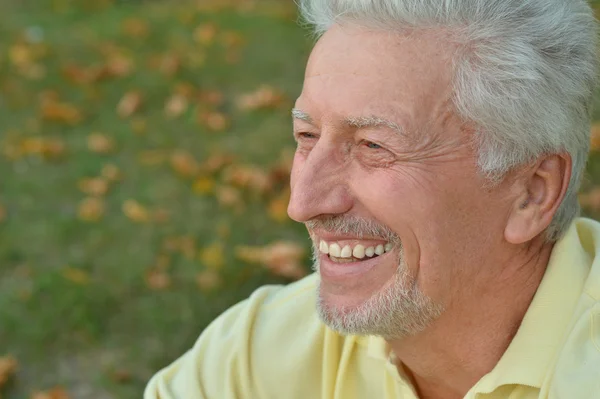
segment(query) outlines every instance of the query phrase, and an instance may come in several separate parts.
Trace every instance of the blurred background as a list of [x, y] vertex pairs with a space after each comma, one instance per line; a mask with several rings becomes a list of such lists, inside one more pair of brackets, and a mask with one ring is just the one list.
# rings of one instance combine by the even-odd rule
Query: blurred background
[[[259, 285], [288, 283], [309, 273], [309, 243], [304, 227], [289, 220], [286, 211], [289, 195], [288, 178], [294, 146], [289, 111], [301, 88], [303, 71], [312, 41], [299, 25], [293, 0], [120, 0], [0, 0], [0, 397], [46, 399], [89, 398], [139, 398], [148, 379], [191, 347], [205, 326], [221, 312], [246, 297]], [[587, 216], [600, 216], [600, 156], [600, 124], [592, 128], [593, 151], [580, 199]]]

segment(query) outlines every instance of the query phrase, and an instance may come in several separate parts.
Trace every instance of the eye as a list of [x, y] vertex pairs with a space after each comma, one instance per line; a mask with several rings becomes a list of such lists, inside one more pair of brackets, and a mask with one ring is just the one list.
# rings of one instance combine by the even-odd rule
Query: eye
[[382, 149], [383, 147], [377, 144], [370, 141], [365, 141], [364, 144], [367, 148], [372, 149]]
[[300, 132], [295, 134], [297, 140], [302, 139], [316, 139], [317, 137], [317, 135], [312, 133], [306, 132]]

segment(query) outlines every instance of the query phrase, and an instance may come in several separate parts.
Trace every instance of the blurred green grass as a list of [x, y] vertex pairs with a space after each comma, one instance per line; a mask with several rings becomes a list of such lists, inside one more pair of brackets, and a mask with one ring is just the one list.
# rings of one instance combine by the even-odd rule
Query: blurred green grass
[[[27, 398], [32, 392], [63, 385], [73, 398], [138, 398], [149, 377], [189, 348], [206, 325], [223, 310], [247, 296], [259, 285], [290, 281], [264, 268], [244, 262], [234, 255], [239, 245], [265, 245], [275, 241], [297, 242], [309, 252], [304, 228], [268, 211], [270, 205], [286, 197], [285, 177], [265, 193], [239, 188], [240, 202], [229, 208], [210, 186], [224, 184], [222, 171], [205, 173], [202, 188], [193, 188], [200, 174], [187, 158], [173, 165], [173, 154], [188, 153], [201, 165], [217, 153], [235, 157], [234, 165], [257, 165], [272, 176], [280, 163], [282, 149], [293, 148], [289, 112], [293, 100], [300, 92], [304, 66], [311, 44], [307, 32], [298, 27], [292, 1], [154, 1], [31, 1], [3, 0], [0, 16], [0, 311], [0, 356], [11, 355], [18, 360], [18, 371], [2, 392], [9, 398]], [[81, 202], [89, 196], [81, 190], [82, 179], [99, 176], [107, 165], [115, 166], [121, 175], [100, 198], [106, 209], [97, 221], [81, 220]], [[240, 96], [264, 85], [284, 98], [263, 109], [244, 109], [237, 105]], [[192, 91], [187, 109], [179, 115], [170, 117], [164, 111], [166, 101], [176, 93]], [[143, 104], [130, 116], [119, 116], [117, 108], [125, 93], [140, 92]], [[202, 289], [195, 280], [199, 272], [214, 269], [223, 282], [217, 289]], [[118, 73], [101, 80], [77, 75], [114, 61]], [[105, 153], [89, 150], [89, 135], [95, 132], [112, 141], [113, 150]], [[76, 108], [82, 115], [69, 123], [69, 112], [58, 117], [43, 107], [46, 103]], [[592, 189], [600, 176], [600, 163], [595, 155], [591, 160], [584, 190]], [[208, 127], [203, 113], [225, 115], [227, 127]], [[223, 262], [215, 260], [215, 255], [201, 256], [203, 248], [216, 248], [222, 250]], [[123, 212], [126, 201], [136, 201], [137, 209]], [[162, 271], [156, 281], [148, 277], [149, 272]]]

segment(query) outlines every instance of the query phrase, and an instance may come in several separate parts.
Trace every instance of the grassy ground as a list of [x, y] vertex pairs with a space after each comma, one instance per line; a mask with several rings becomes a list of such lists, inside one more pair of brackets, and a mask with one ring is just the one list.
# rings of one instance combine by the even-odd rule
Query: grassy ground
[[[285, 215], [289, 150], [293, 147], [288, 109], [299, 90], [310, 41], [296, 23], [292, 1], [237, 1], [229, 6], [223, 1], [175, 2], [34, 0], [3, 0], [0, 24], [0, 358], [10, 356], [18, 361], [17, 373], [1, 391], [9, 398], [28, 398], [34, 392], [63, 386], [73, 398], [137, 398], [150, 376], [191, 346], [204, 327], [217, 315], [261, 284], [285, 282], [306, 272], [308, 242], [302, 227], [290, 222]], [[593, 157], [585, 191], [594, 185], [594, 176], [600, 176], [600, 163]], [[272, 259], [261, 247], [275, 243], [278, 257]]]

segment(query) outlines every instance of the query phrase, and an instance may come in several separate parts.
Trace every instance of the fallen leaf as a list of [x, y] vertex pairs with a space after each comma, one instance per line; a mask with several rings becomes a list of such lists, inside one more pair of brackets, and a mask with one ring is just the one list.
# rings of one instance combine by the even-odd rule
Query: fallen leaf
[[108, 191], [109, 187], [109, 182], [105, 178], [101, 177], [96, 177], [94, 178], [85, 178], [79, 181], [78, 186], [81, 191], [86, 194], [90, 196], [97, 197], [101, 197], [105, 195]]
[[75, 106], [68, 103], [51, 100], [42, 101], [41, 108], [41, 116], [43, 120], [58, 123], [70, 125], [76, 125], [82, 121], [83, 117], [81, 111]]
[[245, 43], [245, 39], [241, 33], [233, 31], [224, 31], [220, 36], [220, 42], [228, 49], [241, 47]]
[[202, 103], [217, 107], [222, 105], [224, 103], [225, 97], [223, 92], [218, 90], [208, 90], [200, 92], [198, 96], [198, 100]]
[[93, 197], [84, 199], [79, 205], [78, 210], [78, 217], [82, 220], [88, 222], [96, 222], [100, 220], [104, 215], [105, 211], [105, 205], [103, 199]]
[[129, 199], [131, 200], [127, 200], [123, 203], [122, 210], [126, 217], [135, 222], [142, 223], [150, 221], [150, 214], [146, 207], [145, 207], [135, 200]]
[[586, 193], [580, 193], [578, 196], [579, 201], [581, 206], [592, 211], [600, 211], [600, 187], [597, 187]]
[[34, 56], [30, 46], [23, 44], [17, 44], [10, 47], [8, 53], [8, 57], [11, 63], [17, 67], [21, 67], [25, 66], [34, 62]]
[[223, 172], [223, 181], [238, 187], [249, 189], [261, 193], [266, 193], [272, 189], [272, 185], [269, 174], [259, 167], [251, 165], [232, 165]]
[[23, 155], [39, 155], [48, 160], [58, 159], [65, 154], [66, 147], [63, 141], [57, 138], [41, 137], [31, 137], [23, 140], [19, 146], [19, 153]]
[[133, 38], [139, 39], [146, 38], [149, 34], [150, 31], [148, 23], [144, 19], [136, 17], [126, 18], [122, 23], [121, 28], [122, 33], [126, 36]]
[[168, 153], [164, 150], [145, 150], [140, 152], [138, 156], [138, 161], [142, 164], [146, 166], [156, 166], [165, 163], [168, 158]]
[[7, 383], [10, 378], [14, 375], [17, 369], [18, 365], [17, 360], [12, 356], [9, 355], [5, 356], [0, 356], [0, 388]]
[[187, 98], [182, 95], [178, 94], [174, 94], [174, 95], [170, 97], [167, 101], [165, 105], [165, 113], [167, 117], [172, 118], [176, 118], [180, 116], [187, 110], [188, 106], [188, 102]]
[[206, 24], [200, 25], [195, 29], [193, 33], [193, 37], [196, 42], [205, 46], [211, 44], [214, 40], [216, 36], [218, 28], [216, 24], [212, 23], [208, 23]]
[[111, 378], [114, 382], [122, 384], [130, 382], [132, 379], [132, 374], [129, 370], [121, 369], [116, 369], [118, 370], [114, 370], [111, 374]]
[[146, 273], [145, 278], [146, 284], [150, 289], [155, 290], [165, 290], [171, 286], [171, 277], [165, 272], [161, 270], [151, 270]]
[[198, 119], [199, 123], [205, 126], [210, 130], [215, 132], [219, 132], [223, 131], [228, 128], [229, 124], [227, 117], [223, 113], [216, 111], [199, 111], [198, 114]]
[[268, 214], [271, 218], [277, 222], [282, 223], [286, 222], [290, 220], [287, 211], [288, 206], [290, 198], [290, 192], [288, 188], [275, 198], [270, 201], [268, 208]]
[[152, 218], [153, 221], [159, 223], [165, 223], [169, 221], [170, 219], [171, 213], [169, 210], [165, 209], [157, 209], [153, 211]]
[[173, 152], [170, 159], [172, 169], [178, 174], [184, 177], [191, 177], [195, 176], [198, 172], [199, 166], [196, 160], [192, 155], [185, 151], [181, 150], [176, 150], [178, 151]]
[[91, 151], [100, 154], [107, 154], [113, 152], [115, 148], [115, 143], [113, 139], [101, 133], [96, 132], [89, 135], [87, 140], [88, 148]]
[[215, 190], [216, 197], [220, 205], [224, 207], [233, 208], [240, 210], [243, 205], [241, 194], [239, 190], [233, 187], [229, 186], [218, 186]]
[[206, 176], [196, 179], [193, 185], [193, 190], [196, 194], [201, 195], [206, 195], [210, 194], [214, 192], [216, 183], [214, 179]]
[[600, 123], [595, 123], [591, 128], [590, 142], [591, 150], [594, 151], [599, 151], [600, 149]]
[[231, 154], [217, 153], [212, 155], [207, 159], [200, 165], [200, 169], [204, 172], [211, 174], [217, 173], [227, 166], [231, 164], [235, 161], [235, 157]]
[[90, 279], [89, 275], [86, 271], [79, 269], [71, 267], [67, 267], [62, 270], [62, 274], [64, 278], [76, 284], [81, 285], [86, 285], [89, 283]]
[[130, 75], [134, 69], [134, 64], [132, 59], [128, 57], [121, 54], [113, 54], [107, 61], [105, 67], [105, 73], [107, 76], [121, 78]]
[[31, 395], [31, 399], [70, 399], [70, 397], [65, 389], [61, 387], [55, 387], [51, 389], [46, 391], [39, 391], [35, 392]]
[[119, 116], [124, 118], [129, 117], [139, 110], [141, 106], [142, 102], [142, 94], [138, 91], [129, 91], [122, 97], [117, 106], [117, 112]]
[[210, 245], [206, 247], [201, 250], [199, 258], [202, 263], [209, 269], [218, 270], [222, 268], [225, 263], [224, 246], [221, 242], [215, 242]]
[[181, 61], [179, 57], [173, 54], [164, 54], [160, 59], [157, 67], [160, 72], [169, 77], [174, 77], [180, 69], [181, 65]]
[[223, 280], [219, 273], [212, 269], [208, 269], [201, 272], [197, 274], [196, 278], [196, 282], [198, 286], [203, 292], [207, 292], [212, 291], [218, 288], [223, 284]]
[[136, 118], [131, 121], [130, 125], [132, 130], [134, 134], [138, 135], [142, 135], [146, 133], [147, 127], [147, 123], [145, 119], [141, 118]]
[[115, 182], [121, 179], [121, 173], [119, 169], [116, 165], [110, 163], [103, 166], [101, 172], [101, 176], [111, 182]]
[[278, 241], [264, 247], [257, 247], [243, 246], [235, 248], [235, 254], [237, 258], [248, 263], [260, 264], [270, 270], [273, 274], [287, 278], [298, 279], [303, 277], [308, 274], [302, 265], [302, 261], [305, 255], [305, 250], [299, 244], [292, 242]]
[[270, 109], [274, 109], [279, 107], [285, 103], [285, 98], [280, 91], [270, 86], [264, 85], [253, 92], [242, 95], [237, 99], [237, 104], [240, 109], [245, 110]]
[[69, 81], [76, 84], [83, 85], [87, 84], [94, 83], [102, 79], [105, 75], [105, 68], [102, 66], [97, 66], [81, 67], [75, 64], [70, 64], [64, 65], [61, 69], [62, 75]]

